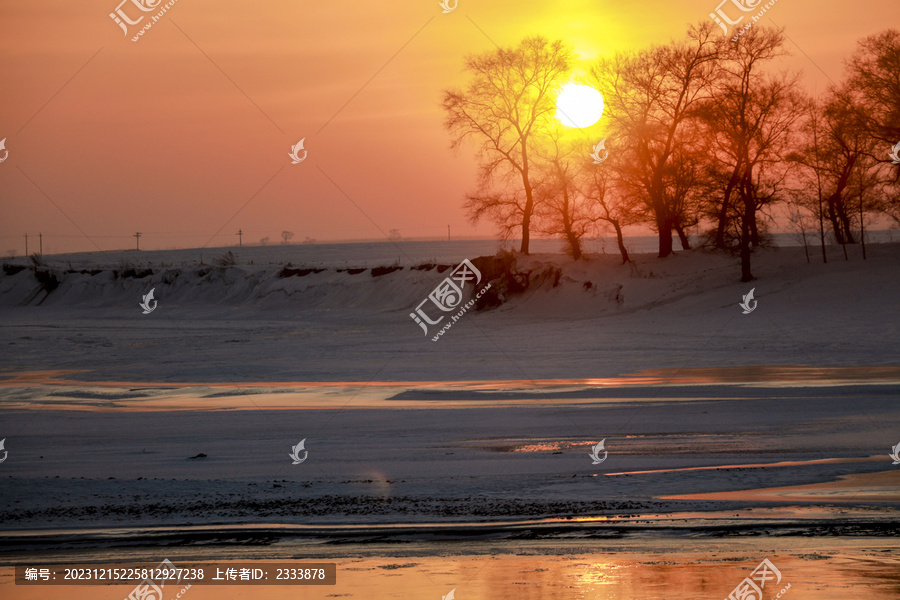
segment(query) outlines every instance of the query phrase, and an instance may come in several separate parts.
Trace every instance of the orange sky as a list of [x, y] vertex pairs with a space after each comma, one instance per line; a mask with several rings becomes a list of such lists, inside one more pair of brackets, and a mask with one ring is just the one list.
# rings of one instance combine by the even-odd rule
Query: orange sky
[[[680, 36], [688, 23], [707, 19], [717, 0], [657, 1], [560, 0], [543, 2], [460, 0], [455, 11], [443, 15], [437, 0], [410, 0], [303, 2], [280, 0], [261, 2], [179, 0], [134, 44], [108, 16], [121, 0], [5, 0], [0, 7], [0, 79], [4, 89], [0, 131], [10, 155], [0, 166], [0, 254], [24, 252], [23, 234], [43, 232], [45, 253], [133, 247], [132, 232], [143, 231], [142, 249], [233, 245], [240, 227], [248, 244], [289, 229], [300, 240], [378, 239], [395, 227], [405, 237], [445, 237], [448, 223], [454, 236], [493, 235], [491, 224], [468, 225], [461, 204], [476, 175], [471, 148], [452, 154], [438, 103], [442, 88], [463, 85], [462, 61], [465, 54], [511, 45], [530, 33], [565, 39], [585, 59]], [[768, 14], [800, 48], [783, 66], [803, 69], [808, 88], [824, 89], [829, 79], [840, 80], [843, 60], [854, 50], [856, 39], [900, 22], [897, 0], [868, 0], [864, 8], [835, 0], [778, 0]], [[290, 165], [289, 148], [303, 137], [309, 157], [299, 165]], [[129, 1], [122, 8], [134, 18], [141, 14]]]

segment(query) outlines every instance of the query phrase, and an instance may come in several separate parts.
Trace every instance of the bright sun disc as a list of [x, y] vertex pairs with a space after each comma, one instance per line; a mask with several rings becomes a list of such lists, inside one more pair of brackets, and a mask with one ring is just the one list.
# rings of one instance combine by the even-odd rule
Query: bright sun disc
[[598, 122], [602, 115], [604, 107], [603, 98], [599, 91], [589, 86], [574, 84], [566, 84], [558, 96], [556, 104], [557, 110], [556, 117], [564, 125], [570, 127], [583, 128], [591, 126]]

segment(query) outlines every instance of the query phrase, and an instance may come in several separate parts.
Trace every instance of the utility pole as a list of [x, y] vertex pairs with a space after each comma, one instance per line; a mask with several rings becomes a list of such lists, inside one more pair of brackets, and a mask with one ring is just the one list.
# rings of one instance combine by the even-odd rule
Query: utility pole
[[136, 239], [136, 250], [139, 250], [139, 238], [141, 237], [142, 233], [140, 232], [135, 232], [137, 233], [133, 234]]
[[450, 235], [450, 227], [449, 223], [447, 227], [448, 233], [448, 241], [450, 241], [451, 240]]
[[39, 250], [41, 255], [43, 255], [42, 242], [42, 233], [39, 233]]
[[27, 233], [24, 235], [25, 239], [25, 255], [27, 258], [28, 254], [28, 235]]
[[239, 247], [242, 247], [242, 229], [239, 229], [239, 230], [236, 235], [238, 235], [239, 239]]

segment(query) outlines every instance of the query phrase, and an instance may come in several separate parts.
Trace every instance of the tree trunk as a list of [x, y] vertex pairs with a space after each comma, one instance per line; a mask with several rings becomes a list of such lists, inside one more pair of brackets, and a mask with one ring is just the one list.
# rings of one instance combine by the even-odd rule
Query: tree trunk
[[753, 280], [751, 269], [749, 230], [746, 211], [742, 220], [740, 246], [741, 268], [741, 282], [748, 282]]
[[[860, 190], [860, 212], [859, 216], [860, 222], [860, 241], [862, 249], [863, 260], [867, 260], [866, 251], [865, 240], [864, 217], [863, 205], [862, 186]], [[860, 183], [861, 187], [862, 183]]]
[[526, 206], [523, 216], [522, 227], [522, 237], [520, 249], [520, 252], [525, 255], [529, 255], [530, 229], [531, 214], [533, 207], [530, 191], [527, 193]]
[[670, 226], [666, 222], [661, 228], [659, 232], [659, 250], [658, 257], [661, 258], [667, 257], [671, 255], [673, 251], [673, 246]]
[[661, 258], [667, 257], [672, 254], [673, 250], [672, 235], [672, 225], [667, 217], [663, 214], [664, 208], [661, 210], [657, 209], [657, 223], [659, 238], [659, 250], [658, 257]]
[[567, 238], [572, 258], [577, 261], [581, 259], [583, 255], [581, 249], [580, 239], [571, 232], [567, 234]]
[[534, 208], [533, 189], [530, 181], [528, 165], [528, 157], [525, 143], [523, 140], [522, 153], [523, 168], [521, 174], [526, 200], [523, 212], [522, 229], [522, 237], [520, 251], [523, 255], [529, 255], [530, 231], [530, 223]]
[[841, 206], [841, 210], [839, 212], [839, 216], [841, 225], [846, 243], [855, 244], [856, 242], [854, 238], [852, 230], [849, 216], [843, 206]]
[[647, 188], [649, 199], [649, 204], [653, 211], [655, 218], [658, 231], [659, 241], [659, 250], [658, 257], [663, 258], [667, 257], [673, 253], [672, 232], [673, 224], [664, 196], [664, 187], [662, 183], [662, 175], [658, 170], [654, 175], [653, 182]]
[[581, 245], [579, 237], [575, 233], [572, 227], [572, 223], [569, 217], [569, 204], [567, 192], [564, 192], [565, 196], [564, 206], [563, 223], [564, 232], [569, 248], [569, 252], [573, 259], [577, 261], [582, 257]]
[[807, 261], [807, 263], [811, 263], [809, 251], [809, 246], [807, 238], [807, 234], [804, 226], [802, 222], [802, 216], [800, 216], [799, 227], [800, 225], [801, 234]]
[[835, 238], [836, 243], [840, 244], [844, 244], [844, 240], [842, 230], [838, 221], [836, 210], [836, 199], [834, 194], [826, 198], [827, 213], [827, 217], [832, 226], [832, 228]]
[[743, 203], [743, 210], [741, 222], [740, 250], [741, 264], [741, 282], [748, 282], [753, 280], [751, 269], [750, 223], [755, 216], [753, 203], [749, 199], [752, 189], [748, 178], [742, 189], [741, 195]]
[[725, 233], [728, 223], [728, 210], [732, 193], [739, 180], [739, 173], [742, 165], [738, 163], [730, 178], [724, 193], [723, 198], [722, 205], [718, 215], [718, 223], [715, 236], [714, 243], [715, 248], [720, 249], [725, 248]]
[[691, 250], [689, 239], [681, 225], [676, 224], [675, 229], [679, 237], [681, 244], [683, 250]]
[[847, 189], [854, 165], [856, 161], [856, 157], [852, 157], [848, 162], [837, 181], [834, 193], [829, 196], [827, 200], [829, 212], [829, 218], [835, 233], [836, 241], [843, 245], [847, 243], [855, 243], [850, 226], [849, 219], [844, 201], [844, 190]]
[[[581, 245], [579, 237], [575, 233], [573, 229], [571, 214], [571, 204], [567, 183], [563, 188], [562, 192], [563, 196], [562, 216], [563, 231], [569, 246], [569, 252], [573, 259], [577, 261], [582, 257]], [[558, 171], [560, 164], [556, 163]], [[562, 173], [560, 169], [559, 173], [562, 179]]]
[[756, 220], [756, 210], [755, 203], [751, 202], [748, 208], [749, 220], [748, 224], [750, 236], [750, 245], [753, 249], [759, 247], [760, 243], [760, 238], [757, 221]]
[[741, 197], [743, 204], [743, 208], [742, 227], [746, 227], [748, 237], [747, 244], [748, 248], [754, 249], [759, 246], [760, 240], [758, 228], [756, 219], [757, 207], [756, 189], [753, 184], [752, 179], [752, 167], [748, 167], [744, 175], [741, 188]]
[[819, 229], [820, 243], [823, 260], [823, 264], [827, 264], [827, 257], [824, 230], [824, 210], [822, 204], [821, 188], [819, 190], [819, 212], [818, 216], [819, 220]]
[[714, 247], [718, 249], [725, 249], [725, 233], [727, 226], [727, 220], [728, 202], [727, 197], [723, 201], [721, 209], [718, 216], [718, 222], [714, 240]]
[[624, 244], [622, 229], [618, 221], [616, 220], [610, 220], [611, 223], [615, 229], [618, 247], [622, 257], [622, 264], [630, 262], [630, 259], [626, 248]]

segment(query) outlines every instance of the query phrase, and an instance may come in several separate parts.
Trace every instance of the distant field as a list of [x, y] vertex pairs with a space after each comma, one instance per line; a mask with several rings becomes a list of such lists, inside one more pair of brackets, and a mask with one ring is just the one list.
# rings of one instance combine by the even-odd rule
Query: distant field
[[[273, 264], [316, 265], [330, 267], [358, 266], [363, 267], [381, 266], [396, 263], [408, 266], [423, 262], [458, 262], [462, 259], [495, 254], [502, 248], [517, 249], [518, 241], [476, 240], [458, 240], [454, 241], [419, 241], [304, 244], [300, 243], [218, 247], [199, 249], [195, 248], [164, 250], [126, 250], [44, 255], [49, 264], [64, 266], [70, 264], [74, 269], [92, 266], [149, 265], [187, 266], [208, 263], [228, 251], [234, 252], [240, 264]], [[626, 237], [626, 248], [632, 254], [656, 254], [659, 240], [655, 235]], [[587, 254], [601, 254], [618, 255], [615, 238], [597, 238], [586, 240], [584, 248]], [[531, 246], [532, 254], [560, 254], [563, 250], [563, 241], [556, 239], [532, 239]], [[873, 231], [867, 233], [868, 243], [888, 243], [900, 240], [900, 231], [894, 230]], [[798, 234], [781, 233], [771, 235], [771, 244], [781, 247], [800, 246], [802, 242]], [[829, 251], [844, 258], [840, 246], [829, 246]], [[6, 258], [2, 262], [23, 263], [24, 257]], [[808, 244], [815, 246], [819, 239], [808, 233]], [[856, 246], [848, 246], [849, 252], [857, 252]], [[692, 243], [695, 247], [700, 240], [692, 237]]]

